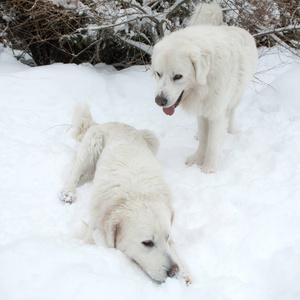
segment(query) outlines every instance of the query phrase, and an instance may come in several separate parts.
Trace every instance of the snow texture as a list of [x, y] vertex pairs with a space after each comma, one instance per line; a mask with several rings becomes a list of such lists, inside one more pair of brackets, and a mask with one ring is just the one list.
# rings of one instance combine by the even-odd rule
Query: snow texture
[[[260, 59], [259, 70], [267, 70], [256, 75], [268, 85], [250, 83], [235, 119], [241, 133], [235, 135], [228, 135], [220, 155], [217, 173], [206, 175], [196, 166], [188, 167], [184, 165], [185, 158], [196, 150], [197, 142], [193, 139], [196, 132], [196, 120], [178, 109], [172, 117], [167, 117], [154, 102], [155, 82], [148, 67], [134, 67], [120, 71], [102, 64], [94, 67], [88, 64], [78, 65], [57, 64], [32, 68], [19, 63], [7, 48], [0, 46], [0, 131], [1, 137], [0, 160], [1, 171], [0, 222], [0, 298], [7, 300], [45, 300], [141, 299], [265, 300], [295, 300], [300, 298], [300, 99], [300, 63], [283, 53], [279, 56], [276, 49], [265, 53]], [[79, 187], [76, 203], [64, 204], [58, 198], [68, 171], [68, 165], [78, 145], [69, 135], [72, 111], [77, 104], [87, 102], [90, 106], [93, 117], [98, 122], [118, 121], [127, 123], [139, 129], [148, 128], [158, 135], [161, 144], [158, 156], [166, 178], [174, 193], [175, 220], [172, 233], [180, 256], [192, 275], [193, 283], [189, 288], [181, 280], [171, 279], [160, 285], [153, 282], [143, 271], [120, 252], [106, 247], [100, 235], [95, 233], [96, 245], [87, 245], [76, 237], [80, 225], [88, 220], [87, 204], [93, 183]]]

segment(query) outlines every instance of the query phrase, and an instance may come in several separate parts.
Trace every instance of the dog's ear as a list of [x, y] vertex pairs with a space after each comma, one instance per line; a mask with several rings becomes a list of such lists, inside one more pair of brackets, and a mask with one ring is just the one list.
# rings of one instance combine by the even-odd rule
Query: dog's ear
[[155, 76], [156, 71], [154, 69], [152, 65], [151, 67], [151, 76]]
[[151, 131], [146, 129], [141, 129], [143, 130], [139, 130], [139, 131], [147, 145], [154, 155], [156, 155], [159, 147], [159, 141], [156, 135]]
[[116, 248], [118, 239], [121, 233], [121, 223], [115, 222], [113, 221], [115, 220], [112, 220], [105, 223], [106, 238], [107, 246], [111, 248]]
[[172, 209], [171, 216], [171, 225], [173, 225], [174, 216], [175, 214], [173, 210]]
[[198, 51], [193, 51], [189, 56], [190, 59], [192, 64], [195, 71], [196, 77], [197, 82], [201, 85], [205, 85], [207, 81], [207, 76], [209, 72], [210, 68], [210, 55], [208, 54], [201, 53]]

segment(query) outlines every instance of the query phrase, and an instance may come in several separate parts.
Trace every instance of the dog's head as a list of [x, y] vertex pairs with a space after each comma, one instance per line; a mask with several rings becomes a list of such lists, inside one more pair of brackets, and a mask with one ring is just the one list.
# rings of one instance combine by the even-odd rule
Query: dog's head
[[202, 86], [206, 85], [208, 75], [210, 68], [210, 56], [204, 53], [200, 53], [199, 49], [191, 47], [181, 47], [177, 49], [171, 48], [167, 45], [167, 41], [162, 40], [162, 41], [155, 45], [152, 57], [152, 73], [155, 77], [157, 82], [155, 101], [158, 105], [162, 107], [164, 112], [168, 115], [172, 115], [179, 104], [184, 101], [190, 90], [198, 86]]
[[142, 203], [135, 206], [133, 210], [124, 210], [121, 217], [114, 218], [113, 222], [109, 226], [106, 231], [107, 233], [107, 241], [109, 246], [117, 248], [123, 252], [131, 259], [135, 262], [154, 280], [160, 282], [164, 282], [167, 277], [173, 277], [179, 272], [179, 268], [172, 253], [170, 245], [171, 245], [170, 234], [173, 214], [169, 208], [163, 204], [159, 204], [153, 208]]

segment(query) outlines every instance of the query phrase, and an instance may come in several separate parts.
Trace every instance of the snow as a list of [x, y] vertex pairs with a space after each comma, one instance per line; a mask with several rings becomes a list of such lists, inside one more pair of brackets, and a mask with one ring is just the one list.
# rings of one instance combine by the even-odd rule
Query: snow
[[[167, 117], [154, 102], [155, 83], [149, 67], [134, 67], [120, 71], [102, 64], [94, 67], [88, 64], [78, 65], [57, 64], [32, 68], [19, 63], [7, 48], [0, 46], [0, 133], [1, 137], [0, 160], [1, 169], [0, 226], [0, 297], [7, 300], [80, 299], [139, 299], [272, 300], [295, 300], [300, 298], [300, 156], [300, 62], [283, 50], [262, 51], [260, 61], [258, 78], [267, 84], [250, 83], [235, 119], [241, 133], [234, 135], [228, 135], [220, 155], [217, 173], [206, 175], [196, 165], [188, 168], [184, 163], [186, 157], [195, 151], [197, 143], [194, 139], [197, 121], [178, 109], [172, 117]], [[170, 279], [160, 285], [153, 282], [142, 270], [119, 251], [107, 248], [98, 234], [95, 245], [86, 245], [75, 236], [82, 221], [88, 220], [87, 205], [92, 183], [79, 187], [77, 202], [64, 205], [59, 199], [59, 194], [68, 173], [68, 164], [78, 144], [69, 136], [72, 111], [78, 103], [89, 103], [94, 118], [97, 122], [118, 121], [127, 123], [140, 129], [145, 128], [153, 130], [159, 137], [161, 144], [158, 156], [166, 178], [174, 193], [175, 220], [172, 233], [180, 257], [191, 273], [193, 284], [187, 287], [182, 280]]]

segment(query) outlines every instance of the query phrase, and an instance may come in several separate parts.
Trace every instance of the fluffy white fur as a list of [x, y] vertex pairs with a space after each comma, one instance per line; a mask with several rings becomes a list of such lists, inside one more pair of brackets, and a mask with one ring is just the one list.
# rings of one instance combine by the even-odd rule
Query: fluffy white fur
[[223, 23], [223, 17], [222, 8], [218, 5], [216, 1], [213, 1], [213, 2], [209, 4], [205, 3], [200, 3], [200, 4], [196, 6], [195, 10], [192, 15], [187, 24], [189, 26], [191, 26], [203, 24], [218, 25], [222, 25]]
[[183, 269], [176, 255], [173, 243], [170, 236], [172, 222], [174, 215], [172, 207], [172, 195], [169, 188], [162, 175], [162, 170], [155, 156], [159, 143], [155, 135], [147, 130], [138, 130], [128, 125], [120, 123], [108, 123], [101, 125], [94, 122], [87, 106], [75, 109], [73, 116], [73, 122], [74, 128], [73, 137], [81, 143], [72, 164], [72, 169], [61, 193], [62, 200], [66, 202], [73, 202], [76, 198], [76, 187], [80, 184], [93, 178], [93, 190], [90, 202], [90, 220], [84, 238], [86, 242], [93, 243], [93, 232], [98, 229], [102, 232], [108, 247], [113, 247], [122, 251], [142, 268], [149, 275], [156, 281], [163, 282], [168, 276], [172, 277], [180, 273], [188, 283], [190, 279], [183, 273]]
[[184, 28], [165, 37], [155, 45], [152, 57], [152, 70], [157, 80], [156, 103], [163, 107], [164, 112], [169, 115], [173, 114], [177, 105], [181, 105], [184, 110], [197, 117], [199, 146], [195, 154], [187, 158], [186, 164], [190, 166], [194, 164], [200, 165], [205, 173], [215, 172], [219, 149], [227, 128], [229, 133], [235, 133], [233, 121], [236, 108], [240, 104], [244, 90], [251, 79], [256, 69], [258, 58], [257, 51], [254, 39], [248, 32], [243, 29], [231, 26], [198, 25]]

